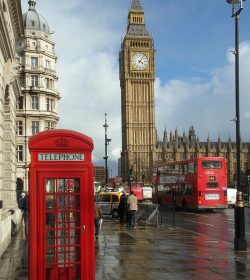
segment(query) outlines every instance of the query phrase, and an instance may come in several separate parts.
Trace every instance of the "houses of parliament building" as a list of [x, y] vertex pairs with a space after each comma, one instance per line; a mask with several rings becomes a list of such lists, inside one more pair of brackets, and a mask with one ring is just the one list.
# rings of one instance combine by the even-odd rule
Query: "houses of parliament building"
[[[192, 125], [187, 132], [180, 135], [177, 129], [174, 133], [165, 130], [162, 141], [158, 141], [155, 119], [154, 85], [155, 77], [155, 52], [153, 39], [147, 30], [145, 23], [145, 14], [140, 0], [132, 0], [128, 16], [127, 32], [122, 42], [119, 56], [120, 72], [121, 104], [122, 128], [122, 147], [120, 163], [120, 174], [126, 182], [131, 177], [138, 182], [144, 179], [150, 181], [155, 163], [163, 161], [173, 161], [204, 156], [218, 156], [227, 158], [228, 178], [229, 184], [233, 184], [236, 180], [236, 144], [230, 138], [225, 142], [218, 138], [217, 141], [212, 141], [209, 136], [206, 141], [201, 142]], [[242, 142], [240, 146], [241, 152], [241, 175], [242, 184], [245, 185], [246, 181], [246, 174], [250, 167], [250, 142]]]

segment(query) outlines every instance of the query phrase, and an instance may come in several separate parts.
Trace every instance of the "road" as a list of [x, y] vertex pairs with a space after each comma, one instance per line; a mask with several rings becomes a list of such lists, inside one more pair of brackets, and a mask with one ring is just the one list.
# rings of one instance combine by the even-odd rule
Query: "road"
[[[162, 218], [163, 222], [167, 222], [169, 224], [175, 225], [175, 227], [180, 227], [190, 231], [196, 232], [225, 242], [234, 242], [234, 237], [235, 233], [234, 226], [234, 208], [227, 208], [229, 209], [217, 210], [213, 211], [215, 212], [199, 211], [190, 211], [186, 212], [180, 211], [176, 211], [174, 212], [170, 210], [164, 211], [162, 214]], [[246, 239], [249, 246], [250, 244], [250, 208], [245, 207], [245, 231]], [[160, 221], [161, 219], [161, 213], [160, 215]]]

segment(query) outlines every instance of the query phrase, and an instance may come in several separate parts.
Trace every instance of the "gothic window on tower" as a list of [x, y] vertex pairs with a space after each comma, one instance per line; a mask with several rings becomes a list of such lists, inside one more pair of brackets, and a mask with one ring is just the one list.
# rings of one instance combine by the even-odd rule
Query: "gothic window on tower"
[[244, 162], [244, 171], [246, 172], [248, 168], [248, 162]]
[[17, 145], [17, 152], [16, 150], [17, 154], [16, 152], [17, 162], [22, 162], [23, 160], [23, 145]]
[[23, 122], [21, 121], [17, 121], [17, 135], [21, 136], [22, 134], [23, 136]]
[[31, 75], [31, 86], [36, 87], [38, 87], [38, 75]]
[[35, 110], [38, 110], [39, 108], [39, 97], [37, 95], [33, 95], [32, 97], [31, 95], [31, 108]]
[[39, 121], [32, 121], [31, 126], [31, 131], [32, 135], [39, 133]]

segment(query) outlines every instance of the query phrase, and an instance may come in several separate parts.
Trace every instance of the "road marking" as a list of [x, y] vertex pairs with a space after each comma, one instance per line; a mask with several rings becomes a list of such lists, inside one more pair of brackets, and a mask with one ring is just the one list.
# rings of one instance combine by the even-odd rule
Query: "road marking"
[[209, 226], [214, 227], [214, 225], [206, 223], [189, 220], [185, 219], [183, 220], [186, 221], [200, 224], [208, 225]]

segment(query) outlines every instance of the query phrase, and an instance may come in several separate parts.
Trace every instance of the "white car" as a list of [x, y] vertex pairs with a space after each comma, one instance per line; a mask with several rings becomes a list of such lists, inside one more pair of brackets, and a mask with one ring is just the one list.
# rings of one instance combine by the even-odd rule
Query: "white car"
[[236, 195], [237, 191], [235, 187], [233, 186], [228, 186], [227, 189], [227, 199], [228, 205], [234, 207], [234, 206], [236, 202]]

